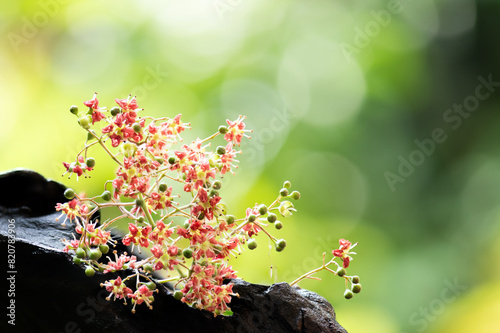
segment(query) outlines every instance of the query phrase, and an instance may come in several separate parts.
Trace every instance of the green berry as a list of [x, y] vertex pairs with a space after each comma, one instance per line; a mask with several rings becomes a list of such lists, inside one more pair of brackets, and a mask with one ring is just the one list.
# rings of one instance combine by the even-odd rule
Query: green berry
[[273, 213], [269, 213], [267, 217], [268, 222], [272, 223], [276, 222], [277, 219], [277, 215]]
[[148, 287], [149, 290], [155, 290], [156, 288], [156, 284], [154, 282], [150, 281], [144, 284]]
[[169, 157], [168, 160], [169, 164], [173, 165], [174, 164], [177, 162], [177, 158], [173, 156]]
[[190, 222], [189, 220], [185, 220], [183, 226], [184, 229], [188, 229], [190, 226]]
[[141, 199], [136, 199], [135, 204], [137, 205], [135, 206], [142, 207], [144, 206], [144, 201]]
[[359, 283], [360, 281], [360, 280], [359, 276], [356, 275], [352, 277], [352, 283], [355, 284]]
[[81, 116], [78, 121], [81, 127], [85, 129], [89, 129], [90, 128], [90, 124], [92, 120], [91, 119], [89, 116]]
[[192, 253], [193, 253], [192, 249], [188, 248], [185, 248], [183, 251], [183, 256], [188, 259], [192, 257]]
[[80, 248], [77, 248], [75, 252], [76, 252], [76, 257], [81, 258], [85, 258], [86, 256], [86, 251], [82, 248], [78, 247]]
[[137, 222], [140, 223], [144, 223], [145, 222], [145, 218], [142, 216], [141, 216], [137, 218]]
[[224, 134], [226, 134], [228, 132], [228, 128], [225, 126], [220, 126], [218, 129], [219, 133]]
[[183, 296], [183, 295], [182, 291], [178, 290], [176, 290], [173, 295], [173, 297], [177, 300], [181, 300]]
[[255, 250], [253, 249], [257, 248], [257, 241], [256, 243], [255, 239], [249, 239], [247, 243], [247, 245], [250, 250]]
[[166, 191], [168, 187], [166, 186], [168, 185], [163, 183], [159, 185], [159, 190], [160, 192], [164, 192]]
[[344, 295], [345, 298], [347, 299], [351, 299], [353, 296], [353, 294], [351, 290], [347, 289], [346, 288]]
[[267, 206], [264, 204], [262, 204], [258, 206], [258, 210], [260, 215], [265, 215], [267, 212]]
[[139, 125], [141, 124], [135, 123], [134, 123], [132, 127], [132, 129], [133, 129], [135, 133], [140, 133], [142, 129], [143, 128]]
[[248, 217], [248, 221], [250, 222], [254, 222], [257, 218], [257, 216], [253, 214], [250, 214]]
[[143, 267], [144, 271], [149, 272], [153, 272], [153, 265], [151, 264], [147, 264], [143, 265]]
[[284, 188], [283, 187], [280, 191], [280, 195], [283, 197], [284, 197], [288, 196], [289, 192], [288, 189]]
[[92, 168], [95, 166], [95, 159], [91, 157], [90, 157], [86, 159], [86, 163], [87, 167]]
[[235, 219], [233, 215], [227, 215], [226, 218], [226, 222], [229, 224], [233, 224], [235, 221]]
[[121, 111], [119, 107], [114, 107], [112, 108], [111, 108], [110, 112], [113, 117], [117, 115]]
[[85, 272], [86, 276], [90, 277], [94, 276], [95, 272], [95, 271], [91, 266], [87, 266], [87, 269], [86, 267]]
[[111, 192], [107, 190], [106, 190], [101, 194], [101, 198], [106, 201], [112, 200], [111, 199]]
[[286, 246], [286, 241], [283, 239], [279, 239], [276, 243], [275, 247], [277, 252], [281, 252]]
[[344, 267], [339, 267], [336, 272], [339, 277], [343, 277], [346, 273], [346, 271]]
[[96, 249], [92, 249], [89, 254], [89, 258], [92, 260], [96, 260], [100, 259], [102, 255], [101, 251], [97, 248]]
[[107, 254], [109, 251], [109, 246], [106, 244], [102, 244], [100, 245], [99, 246], [99, 250], [100, 250], [102, 254]]
[[288, 189], [289, 188], [291, 187], [291, 182], [289, 181], [285, 181], [283, 185], [283, 187]]
[[274, 225], [275, 225], [275, 228], [279, 230], [280, 229], [282, 229], [283, 225], [281, 221], [276, 221]]
[[219, 155], [223, 155], [227, 152], [226, 151], [225, 147], [221, 146], [218, 146], [216, 150], [216, 153]]
[[222, 183], [218, 180], [216, 181], [214, 181], [213, 186], [212, 184], [213, 189], [218, 190], [220, 190], [222, 186]]
[[73, 258], [73, 262], [78, 265], [81, 264], [81, 259], [79, 257], [75, 256]]
[[292, 199], [297, 200], [301, 199], [300, 198], [300, 192], [296, 191], [293, 191], [290, 195]]
[[75, 115], [78, 115], [78, 107], [75, 105], [74, 105], [70, 107], [70, 112]]
[[75, 193], [73, 189], [69, 188], [67, 188], [64, 193], [65, 198], [66, 198], [70, 200], [74, 198], [75, 197]]
[[219, 191], [212, 189], [209, 194], [210, 197], [214, 197], [219, 196]]
[[358, 283], [354, 284], [353, 284], [351, 288], [353, 293], [359, 293], [361, 290], [361, 284], [356, 284]]
[[202, 220], [205, 218], [205, 214], [206, 213], [202, 212], [198, 215], [197, 219], [201, 221]]

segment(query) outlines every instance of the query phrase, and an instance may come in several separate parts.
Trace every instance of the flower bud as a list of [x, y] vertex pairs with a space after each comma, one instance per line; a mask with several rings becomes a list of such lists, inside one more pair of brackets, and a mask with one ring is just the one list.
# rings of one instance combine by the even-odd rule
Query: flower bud
[[355, 284], [359, 283], [360, 281], [360, 280], [359, 276], [356, 275], [352, 277], [352, 283]]
[[203, 220], [205, 217], [205, 213], [204, 212], [200, 212], [200, 213], [197, 217], [198, 220]]
[[356, 284], [358, 283], [354, 284], [353, 284], [351, 288], [353, 293], [359, 293], [361, 290], [361, 284]]
[[219, 196], [219, 191], [218, 191], [214, 189], [212, 189], [209, 194], [210, 198], [211, 197]]
[[182, 253], [184, 257], [188, 259], [192, 257], [192, 253], [193, 253], [192, 249], [188, 248], [185, 248]]
[[137, 206], [142, 208], [144, 205], [144, 201], [141, 199], [136, 199], [135, 203], [136, 205]]
[[258, 210], [260, 215], [265, 215], [267, 212], [267, 206], [264, 204], [262, 204], [258, 206]]
[[159, 189], [160, 192], [165, 192], [167, 189], [167, 184], [163, 183], [161, 184], [160, 184], [158, 189]]
[[268, 222], [272, 223], [276, 222], [277, 219], [277, 215], [273, 213], [269, 213], [267, 217]]
[[293, 191], [290, 195], [292, 199], [297, 200], [301, 199], [300, 198], [300, 192], [296, 191]]
[[90, 277], [94, 276], [95, 272], [93, 268], [91, 266], [87, 266], [87, 269], [86, 267], [85, 272], [86, 276]]
[[111, 192], [107, 190], [106, 190], [101, 194], [101, 198], [106, 201], [112, 200], [111, 199]]
[[113, 117], [117, 115], [121, 111], [119, 107], [114, 107], [110, 109], [110, 112]]
[[150, 281], [148, 282], [145, 283], [145, 284], [148, 288], [150, 290], [155, 290], [156, 288], [156, 284], [154, 282]]
[[220, 190], [222, 186], [222, 184], [219, 180], [215, 180], [217, 181], [214, 181], [213, 186], [212, 184], [213, 189], [218, 190]]
[[101, 244], [100, 246], [99, 244], [99, 249], [102, 254], [107, 254], [109, 251], [109, 246], [106, 244]]
[[254, 222], [256, 220], [257, 216], [253, 214], [250, 214], [248, 217], [248, 221], [250, 222]]
[[153, 272], [153, 265], [149, 263], [144, 265], [143, 266], [144, 271], [149, 272]]
[[73, 257], [73, 262], [78, 265], [80, 265], [82, 261], [80, 260], [82, 259], [76, 256]]
[[190, 226], [190, 222], [189, 220], [185, 220], [183, 226], [184, 229], [188, 229]]
[[226, 134], [228, 132], [228, 128], [225, 126], [220, 126], [218, 129], [219, 133], [224, 134]]
[[250, 250], [255, 250], [253, 249], [257, 248], [257, 241], [256, 243], [255, 239], [249, 239], [247, 245]]
[[277, 252], [281, 252], [286, 246], [286, 241], [283, 239], [279, 239], [276, 243], [275, 247]]
[[92, 135], [89, 131], [87, 134], [87, 141], [91, 141], [91, 140], [95, 139], [94, 135]]
[[140, 223], [144, 223], [145, 222], [145, 218], [142, 216], [141, 216], [137, 218], [137, 222]]
[[283, 185], [283, 187], [288, 189], [289, 188], [291, 187], [291, 182], [289, 181], [285, 181]]
[[219, 155], [223, 155], [227, 152], [226, 151], [225, 147], [221, 146], [218, 146], [216, 149], [216, 153]]
[[90, 157], [86, 159], [86, 163], [87, 167], [92, 168], [95, 166], [95, 159], [91, 157]]
[[126, 142], [122, 147], [123, 152], [126, 158], [127, 157], [132, 157], [135, 153], [137, 149], [137, 147], [136, 145], [129, 142]]
[[281, 196], [284, 197], [288, 196], [289, 192], [287, 188], [282, 188], [279, 193], [280, 193]]
[[85, 258], [86, 254], [86, 251], [82, 248], [78, 247], [80, 248], [77, 248], [75, 252], [76, 252], [76, 257], [81, 258]]
[[78, 115], [78, 107], [75, 105], [74, 105], [70, 107], [70, 112], [75, 115]]
[[226, 222], [229, 224], [233, 224], [235, 221], [235, 219], [233, 215], [227, 215], [226, 218]]
[[345, 276], [346, 272], [345, 268], [343, 267], [339, 267], [336, 272], [336, 274], [340, 277], [341, 277]]
[[96, 260], [100, 259], [102, 255], [101, 251], [97, 248], [96, 249], [92, 249], [90, 252], [89, 257], [91, 260]]
[[181, 300], [184, 295], [183, 295], [182, 291], [178, 290], [176, 290], [173, 295], [173, 297], [177, 300]]
[[133, 129], [135, 133], [140, 133], [142, 128], [139, 123], [134, 123], [132, 127], [132, 129]]
[[78, 121], [81, 127], [85, 129], [89, 129], [90, 128], [90, 124], [92, 120], [90, 116], [87, 115], [85, 116], [80, 117]]
[[70, 200], [74, 198], [75, 197], [75, 193], [73, 189], [69, 188], [67, 188], [64, 193], [65, 198], [66, 198]]
[[282, 229], [283, 225], [281, 221], [276, 221], [274, 225], [277, 230]]
[[169, 164], [173, 165], [173, 164], [177, 163], [177, 158], [174, 156], [172, 156], [168, 158], [168, 160]]
[[160, 165], [164, 163], [164, 159], [161, 157], [157, 157], [156, 156], [155, 161], [159, 163]]
[[347, 289], [346, 288], [344, 295], [345, 298], [347, 299], [351, 299], [353, 296], [353, 294], [351, 290]]

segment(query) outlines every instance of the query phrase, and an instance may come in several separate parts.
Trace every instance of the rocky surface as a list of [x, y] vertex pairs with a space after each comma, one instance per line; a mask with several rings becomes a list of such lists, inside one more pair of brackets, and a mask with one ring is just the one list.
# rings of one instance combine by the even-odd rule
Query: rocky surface
[[130, 312], [131, 305], [125, 306], [119, 301], [111, 302], [106, 301], [107, 292], [99, 286], [101, 282], [116, 277], [111, 274], [97, 274], [91, 278], [86, 277], [82, 268], [72, 262], [71, 256], [63, 252], [60, 238], [71, 238], [71, 229], [62, 227], [55, 220], [59, 213], [54, 212], [55, 203], [64, 201], [64, 186], [52, 181], [48, 181], [40, 175], [31, 171], [18, 170], [0, 175], [0, 246], [2, 253], [7, 254], [9, 222], [11, 230], [15, 224], [16, 237], [15, 248], [15, 282], [10, 288], [14, 287], [15, 299], [15, 327], [2, 320], [0, 327], [6, 327], [8, 332], [123, 332], [315, 332], [347, 332], [336, 322], [334, 309], [324, 298], [310, 291], [294, 288], [285, 283], [274, 284], [270, 286], [256, 285], [240, 280], [234, 280], [234, 290], [241, 296], [232, 300], [231, 307], [234, 313], [231, 317], [215, 317], [210, 313], [194, 309], [174, 299], [168, 289], [160, 285], [153, 306], [153, 310], [149, 310], [144, 306], [138, 306], [135, 315]]

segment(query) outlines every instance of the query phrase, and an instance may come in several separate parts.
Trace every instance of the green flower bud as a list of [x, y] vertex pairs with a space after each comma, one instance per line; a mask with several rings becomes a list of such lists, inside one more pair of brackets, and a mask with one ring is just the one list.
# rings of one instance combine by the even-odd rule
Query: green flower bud
[[183, 226], [184, 229], [188, 229], [190, 226], [190, 222], [191, 221], [188, 220], [184, 221]]
[[227, 152], [226, 151], [225, 147], [221, 146], [218, 146], [216, 150], [216, 153], [219, 155], [223, 155]]
[[106, 270], [105, 269], [104, 265], [100, 265], [98, 268], [99, 272], [102, 273]]
[[160, 157], [156, 157], [155, 160], [155, 161], [159, 163], [160, 165], [164, 163], [164, 159]]
[[212, 189], [209, 194], [210, 198], [211, 197], [219, 196], [219, 191], [218, 191], [214, 189]]
[[356, 275], [352, 277], [352, 283], [355, 284], [359, 283], [360, 281], [360, 280], [359, 276]]
[[277, 215], [273, 213], [269, 213], [267, 217], [268, 222], [272, 223], [276, 222], [277, 219]]
[[173, 156], [169, 157], [168, 160], [169, 164], [170, 164], [172, 165], [177, 163], [177, 158]]
[[102, 255], [101, 251], [97, 248], [96, 249], [92, 249], [90, 252], [89, 257], [91, 260], [96, 260], [100, 259]]
[[278, 230], [282, 229], [283, 225], [281, 221], [276, 221], [274, 225], [277, 230], [278, 228]]
[[265, 215], [267, 212], [267, 206], [264, 204], [262, 204], [258, 206], [258, 210], [260, 215]]
[[248, 217], [248, 221], [250, 222], [254, 222], [256, 220], [257, 216], [253, 214], [250, 214]]
[[290, 195], [292, 199], [297, 200], [301, 199], [300, 198], [300, 192], [296, 191], [293, 191]]
[[184, 257], [188, 259], [192, 257], [192, 253], [193, 253], [192, 249], [188, 248], [185, 248], [182, 253]]
[[347, 299], [351, 299], [353, 296], [353, 294], [351, 290], [347, 289], [346, 288], [344, 295], [345, 298]]
[[75, 197], [75, 193], [73, 189], [69, 188], [67, 188], [64, 193], [65, 198], [66, 198], [70, 200], [74, 198]]
[[74, 105], [70, 107], [70, 112], [75, 115], [78, 115], [78, 107], [75, 105]]
[[284, 197], [288, 196], [289, 192], [287, 188], [282, 188], [279, 193], [280, 193], [281, 196]]
[[173, 297], [177, 300], [181, 300], [183, 296], [183, 295], [182, 291], [178, 290], [176, 290], [173, 295]]
[[283, 239], [279, 239], [276, 243], [275, 247], [277, 252], [281, 252], [286, 246], [286, 241]]
[[343, 267], [339, 267], [336, 272], [339, 277], [341, 277], [345, 276], [346, 272], [345, 268]]
[[205, 218], [205, 214], [206, 213], [202, 212], [198, 215], [197, 219], [199, 220], [203, 220]]
[[292, 211], [296, 211], [292, 203], [288, 201], [285, 201], [280, 204], [279, 211], [283, 217], [288, 217], [292, 215]]
[[95, 139], [95, 138], [89, 131], [87, 134], [87, 141], [91, 141], [91, 140]]
[[91, 157], [90, 157], [86, 159], [86, 164], [89, 168], [93, 168], [95, 165], [95, 159]]
[[106, 244], [102, 244], [100, 245], [99, 246], [99, 250], [100, 250], [102, 254], [107, 254], [109, 251], [109, 246]]
[[257, 248], [257, 241], [256, 243], [255, 239], [249, 239], [247, 245], [250, 250], [255, 250], [253, 249]]
[[133, 132], [140, 133], [142, 129], [142, 128], [139, 123], [134, 123], [132, 127], [132, 129], [135, 131]]
[[76, 257], [81, 258], [85, 258], [86, 256], [86, 251], [82, 248], [78, 247], [80, 248], [77, 248], [75, 252], [76, 252]]
[[144, 200], [140, 199], [136, 199], [135, 204], [137, 205], [135, 206], [142, 207], [143, 207], [145, 203], [144, 204]]
[[283, 187], [288, 189], [289, 188], [291, 187], [291, 182], [289, 181], [285, 181], [283, 185]]
[[226, 134], [228, 132], [228, 128], [225, 126], [220, 126], [218, 129], [219, 133], [224, 134]]
[[145, 284], [148, 288], [150, 290], [155, 290], [156, 288], [156, 284], [154, 282], [150, 281], [148, 282], [145, 283]]
[[116, 107], [111, 108], [110, 111], [110, 112], [113, 117], [117, 115], [117, 114], [121, 112], [120, 108], [115, 106]]
[[148, 263], [148, 264], [143, 265], [143, 267], [144, 271], [149, 272], [153, 272], [153, 265]]
[[94, 276], [95, 272], [93, 268], [91, 266], [87, 266], [87, 269], [86, 267], [85, 272], [86, 276], [90, 277]]
[[222, 186], [222, 184], [219, 180], [215, 180], [217, 181], [214, 181], [213, 186], [212, 184], [213, 189], [218, 190], [220, 190]]
[[166, 191], [168, 187], [167, 188], [167, 184], [163, 183], [161, 184], [160, 184], [158, 189], [159, 189], [160, 192], [164, 192]]
[[227, 215], [226, 218], [226, 222], [229, 224], [233, 224], [235, 221], [235, 219], [233, 215]]
[[361, 290], [361, 284], [353, 284], [351, 288], [353, 293], [359, 293]]
[[80, 117], [78, 121], [81, 127], [85, 129], [89, 129], [90, 127], [90, 123], [92, 122], [92, 118], [89, 116], [88, 115]]
[[82, 262], [80, 258], [76, 256], [73, 257], [73, 262], [78, 265], [82, 263], [80, 262]]
[[101, 198], [106, 201], [112, 200], [111, 199], [111, 192], [107, 190], [106, 190], [101, 194]]
[[137, 149], [137, 147], [136, 145], [129, 142], [127, 142], [122, 146], [122, 150], [126, 158], [127, 157], [132, 157], [135, 153]]

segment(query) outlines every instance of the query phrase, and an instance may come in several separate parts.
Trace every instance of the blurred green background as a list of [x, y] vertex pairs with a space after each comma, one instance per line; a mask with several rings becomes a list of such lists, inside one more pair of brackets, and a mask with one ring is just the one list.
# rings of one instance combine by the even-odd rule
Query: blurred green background
[[265, 237], [261, 234], [257, 251], [243, 254], [234, 263], [242, 278], [255, 283], [289, 282], [321, 263], [321, 254], [338, 247], [339, 237], [359, 242], [349, 273], [360, 275], [364, 291], [349, 301], [343, 298], [344, 284], [338, 277], [320, 273], [323, 281], [306, 281], [300, 286], [320, 293], [334, 305], [339, 322], [351, 333], [362, 332], [497, 332], [500, 328], [500, 227], [500, 158], [498, 146], [500, 123], [499, 58], [500, 2], [475, 0], [369, 1], [321, 0], [313, 1], [211, 0], [163, 1], [70, 1], [46, 0], [3, 2], [1, 11], [0, 88], [1, 108], [0, 171], [24, 166], [90, 195], [100, 194], [104, 180], [113, 178], [114, 164], [102, 154], [96, 153], [97, 167], [92, 180], [62, 178], [62, 161], [72, 161], [86, 136], [67, 109], [88, 99], [97, 91], [102, 105], [113, 106], [114, 99], [136, 94], [140, 106], [153, 116], [174, 116], [179, 112], [193, 127], [186, 138], [206, 137], [228, 118], [246, 115], [248, 128], [255, 129], [251, 140], [244, 144], [237, 176], [226, 178], [222, 193], [231, 213], [241, 216], [247, 206], [272, 200], [287, 178], [303, 196], [296, 205], [299, 210], [276, 235], [289, 241], [284, 253], [269, 251]]

